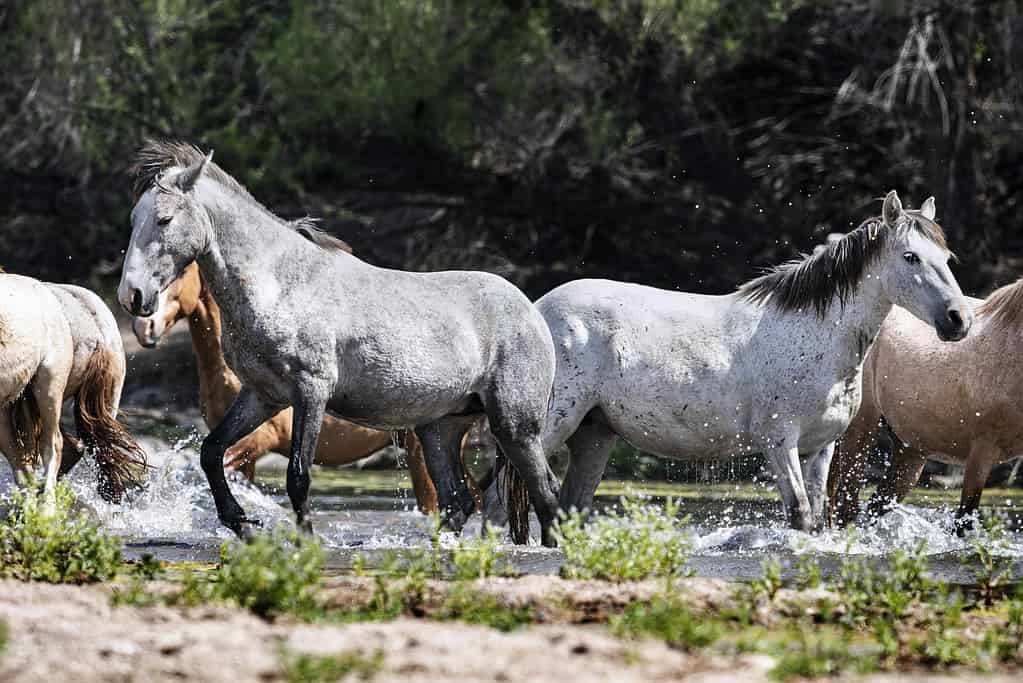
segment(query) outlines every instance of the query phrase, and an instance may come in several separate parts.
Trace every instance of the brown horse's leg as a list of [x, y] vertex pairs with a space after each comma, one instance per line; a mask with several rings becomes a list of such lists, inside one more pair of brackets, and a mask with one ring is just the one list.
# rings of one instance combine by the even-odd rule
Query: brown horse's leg
[[405, 430], [404, 435], [404, 446], [406, 453], [406, 460], [418, 506], [420, 511], [425, 514], [433, 514], [438, 511], [437, 494], [432, 480], [427, 469], [421, 443], [412, 430]]
[[24, 481], [32, 472], [35, 458], [34, 453], [24, 447], [23, 442], [19, 437], [10, 413], [10, 406], [2, 406], [0, 410], [0, 450], [8, 461], [17, 481]]
[[973, 520], [972, 516], [979, 506], [983, 490], [994, 464], [1000, 460], [1001, 451], [996, 447], [982, 441], [972, 443], [966, 465], [961, 501], [956, 513], [955, 525], [957, 534], [961, 535], [973, 527]]
[[837, 442], [828, 477], [828, 490], [830, 505], [830, 523], [834, 526], [844, 527], [854, 522], [859, 512], [859, 494], [864, 481], [866, 464], [868, 455], [875, 442], [874, 433], [878, 423], [879, 415], [865, 414], [861, 410], [849, 427], [844, 436]]
[[893, 445], [892, 459], [885, 476], [872, 497], [868, 505], [868, 513], [874, 517], [887, 513], [897, 503], [904, 499], [916, 484], [922, 471], [927, 458], [924, 452], [914, 447], [903, 444], [896, 435], [892, 434], [894, 447]]

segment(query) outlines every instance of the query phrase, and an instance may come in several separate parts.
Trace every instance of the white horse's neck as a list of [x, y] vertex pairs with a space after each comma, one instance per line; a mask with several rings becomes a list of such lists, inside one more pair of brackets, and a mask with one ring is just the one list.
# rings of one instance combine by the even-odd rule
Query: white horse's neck
[[870, 346], [876, 338], [885, 319], [894, 305], [884, 293], [880, 280], [875, 273], [867, 272], [860, 283], [847, 299], [843, 307], [836, 297], [823, 319], [814, 318], [821, 329], [822, 339], [831, 339], [831, 345], [836, 352], [836, 358], [844, 370], [853, 371], [861, 365]]

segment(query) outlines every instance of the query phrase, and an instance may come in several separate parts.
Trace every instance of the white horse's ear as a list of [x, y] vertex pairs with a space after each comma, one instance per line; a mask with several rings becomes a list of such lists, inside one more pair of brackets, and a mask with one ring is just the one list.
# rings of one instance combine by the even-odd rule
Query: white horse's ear
[[206, 168], [213, 158], [213, 151], [211, 150], [204, 158], [196, 162], [179, 173], [174, 180], [175, 186], [184, 193], [191, 191]]
[[891, 190], [886, 196], [883, 203], [882, 216], [883, 221], [887, 226], [892, 227], [896, 226], [900, 217], [903, 213], [903, 206], [895, 190]]
[[931, 221], [935, 221], [936, 211], [935, 199], [932, 195], [922, 204], [920, 211], [921, 215]]

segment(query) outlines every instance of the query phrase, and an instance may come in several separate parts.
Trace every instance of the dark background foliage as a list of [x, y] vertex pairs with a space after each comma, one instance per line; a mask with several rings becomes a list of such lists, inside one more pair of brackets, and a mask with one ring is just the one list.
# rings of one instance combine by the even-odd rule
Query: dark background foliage
[[216, 150], [216, 159], [286, 218], [312, 213], [374, 263], [411, 269], [480, 268], [504, 274], [535, 297], [568, 278], [600, 276], [697, 291], [727, 292], [765, 266], [809, 249], [829, 232], [846, 230], [877, 210], [876, 198], [894, 187], [914, 206], [936, 194], [940, 218], [962, 260], [956, 271], [969, 293], [981, 294], [1020, 275], [1023, 240], [1019, 230], [1021, 89], [1015, 68], [1023, 46], [1017, 2], [966, 0], [352, 0], [13, 0], [0, 7], [0, 259], [13, 271], [107, 289], [116, 281], [129, 232], [130, 186], [124, 172], [144, 137], [179, 137]]

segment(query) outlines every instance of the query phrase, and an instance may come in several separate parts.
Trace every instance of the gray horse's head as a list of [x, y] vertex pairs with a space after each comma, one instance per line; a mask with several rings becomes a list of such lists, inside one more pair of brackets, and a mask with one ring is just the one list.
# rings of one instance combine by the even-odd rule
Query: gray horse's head
[[150, 316], [156, 310], [160, 293], [177, 279], [187, 265], [196, 259], [205, 249], [212, 237], [212, 227], [208, 214], [195, 198], [195, 190], [212, 159], [212, 152], [205, 156], [201, 156], [189, 165], [168, 168], [153, 179], [152, 185], [143, 191], [131, 213], [132, 232], [122, 271], [122, 276], [118, 290], [118, 300], [124, 309], [135, 316]]
[[928, 198], [919, 210], [906, 212], [896, 192], [892, 190], [885, 198], [881, 217], [882, 229], [887, 229], [889, 245], [888, 257], [880, 260], [878, 272], [883, 290], [892, 302], [905, 309], [924, 322], [934, 326], [940, 339], [944, 341], [955, 341], [965, 338], [973, 323], [973, 311], [948, 265], [952, 255], [946, 245], [943, 232], [935, 221], [936, 212], [934, 198]]

